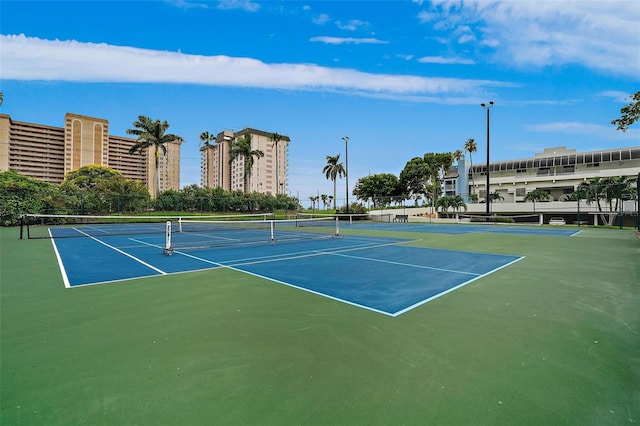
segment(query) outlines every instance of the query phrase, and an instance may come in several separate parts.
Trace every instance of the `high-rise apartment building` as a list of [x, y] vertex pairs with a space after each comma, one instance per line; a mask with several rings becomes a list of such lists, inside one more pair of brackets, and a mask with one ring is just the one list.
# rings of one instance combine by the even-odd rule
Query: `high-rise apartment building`
[[250, 128], [246, 128], [238, 132], [234, 132], [226, 130], [217, 135], [215, 143], [208, 144], [201, 147], [201, 185], [205, 187], [219, 187], [225, 190], [245, 190], [245, 160], [240, 156], [231, 161], [231, 149], [233, 144], [237, 139], [251, 137], [251, 151], [261, 151], [265, 154], [262, 158], [254, 157], [254, 162], [248, 177], [248, 192], [253, 192], [277, 194], [286, 194], [288, 189], [288, 145], [291, 139], [287, 136], [281, 135], [281, 140], [276, 144], [271, 133]]
[[[145, 183], [153, 195], [156, 186], [155, 153], [152, 148], [141, 154], [129, 154], [129, 149], [136, 143], [136, 139], [110, 135], [108, 121], [104, 119], [66, 113], [63, 128], [25, 122], [15, 121], [8, 115], [0, 114], [0, 171], [14, 170], [21, 174], [51, 183], [62, 183], [67, 172], [89, 165], [98, 165], [110, 167], [122, 173], [124, 177]], [[160, 191], [180, 188], [180, 141], [166, 145], [167, 154], [161, 158], [158, 169], [160, 176]]]

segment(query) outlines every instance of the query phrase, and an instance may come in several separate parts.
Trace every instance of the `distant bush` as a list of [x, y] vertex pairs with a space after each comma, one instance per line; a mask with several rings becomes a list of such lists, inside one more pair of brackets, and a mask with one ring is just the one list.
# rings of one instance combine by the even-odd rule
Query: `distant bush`
[[64, 197], [57, 185], [52, 184], [40, 181], [36, 179], [24, 176], [14, 171], [8, 171], [0, 172], [0, 223], [4, 226], [13, 226], [19, 224], [19, 219], [23, 214], [36, 212], [40, 213], [57, 214], [65, 211], [64, 201]]
[[[359, 203], [353, 203], [349, 206], [349, 210], [348, 213], [353, 214], [362, 214], [367, 213], [367, 210], [365, 206]], [[339, 210], [338, 208], [338, 213], [347, 213], [346, 208], [346, 206], [342, 206]]]

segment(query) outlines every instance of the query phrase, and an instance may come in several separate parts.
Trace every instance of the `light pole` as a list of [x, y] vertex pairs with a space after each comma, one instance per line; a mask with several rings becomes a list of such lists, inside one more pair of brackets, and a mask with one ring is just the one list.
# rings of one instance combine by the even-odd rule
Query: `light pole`
[[490, 160], [490, 109], [494, 106], [494, 102], [490, 101], [488, 105], [482, 102], [481, 106], [486, 110], [487, 116], [487, 122], [486, 127], [487, 137], [486, 135], [487, 143], [486, 173], [486, 220], [490, 219], [489, 218], [490, 212], [490, 194], [489, 190], [490, 180], [489, 166]]
[[346, 184], [346, 212], [348, 215], [349, 211], [349, 195], [348, 174], [348, 147], [349, 137], [346, 136], [341, 138], [345, 141], [345, 164], [346, 168], [345, 172]]

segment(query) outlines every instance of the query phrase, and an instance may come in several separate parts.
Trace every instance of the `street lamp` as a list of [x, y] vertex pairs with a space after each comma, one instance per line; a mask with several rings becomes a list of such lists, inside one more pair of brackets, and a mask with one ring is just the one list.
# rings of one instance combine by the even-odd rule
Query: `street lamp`
[[349, 211], [349, 195], [348, 174], [348, 147], [349, 137], [346, 136], [341, 139], [345, 141], [345, 164], [346, 168], [345, 172], [346, 184], [346, 212], [348, 215]]
[[490, 180], [489, 168], [490, 158], [490, 109], [494, 106], [494, 102], [490, 101], [488, 105], [482, 102], [481, 106], [486, 110], [487, 116], [487, 123], [486, 127], [487, 137], [486, 135], [487, 143], [486, 173], [486, 216], [488, 220], [490, 213], [490, 194], [489, 190]]

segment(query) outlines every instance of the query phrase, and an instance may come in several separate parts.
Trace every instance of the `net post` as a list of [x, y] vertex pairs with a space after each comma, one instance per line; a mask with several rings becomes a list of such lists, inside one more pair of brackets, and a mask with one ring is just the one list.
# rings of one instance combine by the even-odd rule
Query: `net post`
[[543, 213], [540, 213], [539, 216], [539, 225], [543, 225], [544, 223], [544, 217]]
[[173, 252], [173, 249], [171, 243], [171, 234], [172, 230], [171, 226], [171, 222], [169, 219], [166, 223], [166, 235], [165, 246], [163, 249], [163, 253], [167, 254], [171, 256]]
[[339, 229], [339, 217], [336, 217], [335, 222], [336, 222], [336, 226], [335, 235], [337, 237], [339, 237], [340, 234]]
[[274, 230], [274, 225], [275, 221], [273, 220], [271, 220], [270, 223], [270, 238], [272, 245], [275, 241]]
[[24, 215], [21, 215], [20, 220], [20, 237], [19, 239], [23, 240], [23, 235], [24, 219]]

